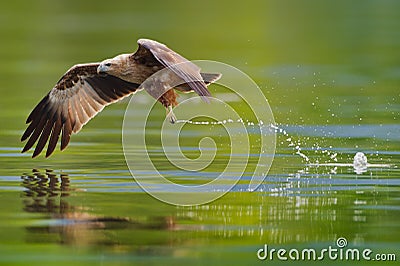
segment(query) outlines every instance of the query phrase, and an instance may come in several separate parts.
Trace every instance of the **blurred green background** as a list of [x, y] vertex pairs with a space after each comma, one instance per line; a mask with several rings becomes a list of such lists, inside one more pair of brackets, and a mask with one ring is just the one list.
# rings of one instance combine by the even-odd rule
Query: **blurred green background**
[[[329, 107], [335, 108], [338, 103], [332, 103], [330, 98], [350, 96], [357, 92], [361, 97], [355, 102], [347, 102], [354, 110], [368, 106], [371, 102], [377, 105], [397, 104], [396, 99], [387, 97], [391, 92], [398, 97], [399, 63], [398, 50], [400, 41], [398, 28], [399, 22], [397, 1], [317, 1], [251, 1], [247, 3], [217, 1], [219, 2], [153, 1], [149, 3], [130, 1], [14, 1], [2, 4], [1, 25], [1, 91], [19, 91], [1, 99], [1, 105], [7, 107], [19, 103], [26, 114], [38, 99], [46, 93], [69, 67], [79, 62], [99, 61], [123, 52], [133, 52], [136, 48], [136, 40], [140, 38], [151, 38], [167, 44], [190, 59], [206, 59], [220, 61], [238, 67], [255, 79], [266, 93], [275, 112], [277, 121], [294, 123], [299, 122], [299, 113], [307, 123], [325, 122]], [[311, 102], [317, 102], [315, 94], [319, 94], [318, 111], [322, 118], [307, 118], [305, 114], [312, 110]], [[362, 115], [355, 112], [341, 117], [341, 122], [347, 118], [346, 122], [352, 123], [355, 115]], [[378, 119], [393, 118], [389, 110]], [[375, 122], [376, 117], [366, 115], [367, 122]], [[291, 110], [280, 110], [290, 105]], [[8, 115], [1, 119], [14, 119]]]
[[[398, 252], [400, 235], [398, 223], [399, 212], [400, 118], [400, 2], [395, 0], [321, 1], [317, 0], [249, 1], [54, 1], [48, 0], [26, 1], [3, 1], [0, 5], [0, 92], [0, 198], [2, 202], [0, 213], [0, 264], [38, 265], [51, 264], [112, 264], [171, 265], [181, 264], [250, 265], [274, 262], [257, 260], [255, 252], [266, 243], [276, 247], [323, 248], [333, 244], [338, 237], [346, 236], [351, 246], [367, 247], [377, 251]], [[136, 51], [138, 38], [150, 38], [164, 43], [187, 58], [221, 61], [241, 69], [256, 81], [268, 99], [277, 123], [301, 142], [304, 149], [313, 161], [329, 161], [325, 154], [312, 148], [318, 146], [338, 154], [339, 162], [351, 162], [354, 152], [363, 150], [371, 163], [391, 164], [391, 168], [374, 168], [363, 175], [355, 175], [352, 168], [324, 168], [312, 169], [287, 145], [286, 136], [278, 136], [277, 154], [263, 191], [252, 193], [236, 191], [209, 205], [189, 208], [179, 208], [156, 201], [138, 188], [127, 170], [121, 148], [121, 128], [126, 102], [110, 106], [87, 125], [79, 135], [73, 136], [71, 146], [64, 152], [56, 152], [50, 159], [38, 158], [33, 160], [20, 152], [22, 145], [19, 140], [28, 114], [68, 68], [77, 63], [94, 62], [122, 53]], [[164, 167], [173, 178], [187, 177], [186, 183], [204, 181], [200, 175], [179, 176], [167, 163]], [[182, 141], [190, 148], [196, 149], [198, 144], [189, 137]], [[160, 121], [166, 113], [158, 106]], [[227, 159], [220, 154], [219, 160]], [[341, 261], [343, 265], [353, 263]]]

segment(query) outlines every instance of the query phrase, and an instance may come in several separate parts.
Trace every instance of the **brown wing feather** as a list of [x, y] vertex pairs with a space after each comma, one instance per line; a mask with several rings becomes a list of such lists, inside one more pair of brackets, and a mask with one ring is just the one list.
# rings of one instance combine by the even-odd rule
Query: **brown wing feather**
[[[142, 56], [147, 56], [148, 54], [146, 50], [150, 52], [163, 66], [170, 69], [177, 75], [185, 81], [196, 93], [201, 96], [211, 96], [210, 92], [208, 91], [207, 87], [200, 74], [200, 68], [180, 55], [170, 49], [166, 46], [160, 43], [151, 40], [145, 39], [138, 40], [139, 48], [135, 55]], [[202, 98], [208, 102], [208, 98], [204, 97]]]
[[39, 103], [33, 110], [28, 117], [26, 123], [29, 124], [20, 141], [28, 140], [22, 152], [29, 150], [38, 141], [32, 157], [35, 157], [41, 153], [48, 141], [48, 149], [47, 147], [46, 157], [50, 156], [54, 150], [61, 133], [61, 150], [65, 149], [70, 140], [70, 134], [79, 132], [86, 123], [106, 106], [136, 91], [139, 86], [138, 84], [127, 82], [116, 77], [108, 75], [104, 76], [97, 74], [98, 63], [75, 65], [61, 78], [55, 86]]

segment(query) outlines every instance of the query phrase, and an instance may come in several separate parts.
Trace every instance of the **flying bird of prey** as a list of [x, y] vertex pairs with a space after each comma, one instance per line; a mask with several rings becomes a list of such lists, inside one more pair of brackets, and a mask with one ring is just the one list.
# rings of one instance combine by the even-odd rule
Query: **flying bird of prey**
[[20, 141], [28, 140], [21, 152], [27, 152], [38, 140], [32, 158], [40, 154], [48, 141], [46, 157], [50, 156], [53, 152], [61, 134], [61, 150], [65, 149], [69, 143], [71, 134], [79, 132], [83, 126], [106, 106], [136, 92], [144, 81], [158, 71], [168, 69], [168, 75], [154, 81], [151, 88], [146, 88], [150, 95], [156, 98], [166, 109], [172, 123], [175, 121], [172, 112], [172, 107], [177, 105], [175, 89], [184, 92], [194, 91], [206, 101], [207, 97], [211, 95], [206, 86], [219, 79], [221, 74], [200, 73], [200, 68], [196, 65], [170, 49], [165, 45], [152, 40], [144, 39], [138, 39], [138, 50], [132, 54], [122, 54], [110, 59], [97, 63], [78, 64], [69, 69], [61, 78], [52, 89], [39, 103], [28, 116], [26, 123], [29, 124]]

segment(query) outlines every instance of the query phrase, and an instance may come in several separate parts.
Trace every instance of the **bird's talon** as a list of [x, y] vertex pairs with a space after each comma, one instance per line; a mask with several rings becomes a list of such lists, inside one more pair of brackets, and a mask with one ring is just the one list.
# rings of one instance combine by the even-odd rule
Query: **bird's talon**
[[167, 111], [167, 118], [168, 118], [170, 123], [173, 124], [177, 121], [177, 119], [174, 113], [173, 112], [172, 106], [168, 106]]

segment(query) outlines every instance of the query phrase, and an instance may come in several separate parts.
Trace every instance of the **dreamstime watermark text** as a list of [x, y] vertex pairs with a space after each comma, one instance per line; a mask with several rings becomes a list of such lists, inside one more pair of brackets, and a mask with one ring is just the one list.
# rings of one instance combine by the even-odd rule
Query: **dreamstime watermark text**
[[341, 237], [336, 240], [335, 245], [320, 249], [308, 248], [299, 249], [297, 248], [288, 249], [282, 248], [270, 248], [267, 243], [257, 251], [257, 258], [260, 260], [272, 261], [276, 260], [281, 261], [320, 261], [324, 260], [341, 261], [359, 261], [363, 260], [368, 261], [397, 261], [396, 254], [392, 253], [375, 253], [372, 249], [368, 248], [363, 249], [357, 248], [351, 248], [347, 247], [347, 241], [345, 237]]

